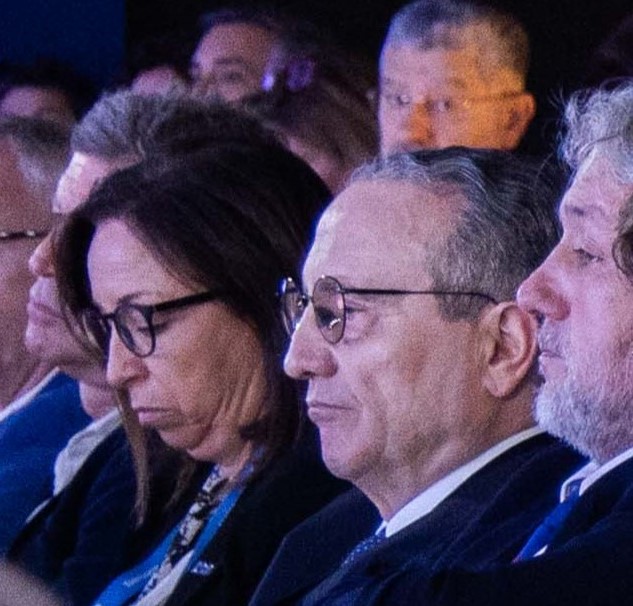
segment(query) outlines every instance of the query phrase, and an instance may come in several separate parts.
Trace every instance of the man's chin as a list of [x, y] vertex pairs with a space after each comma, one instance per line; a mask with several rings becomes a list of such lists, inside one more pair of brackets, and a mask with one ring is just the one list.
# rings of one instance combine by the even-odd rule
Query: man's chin
[[563, 437], [564, 429], [561, 425], [566, 416], [569, 403], [566, 398], [562, 387], [554, 385], [552, 381], [545, 381], [541, 386], [536, 397], [534, 405], [534, 417], [540, 427], [549, 433], [558, 437]]
[[48, 359], [49, 355], [48, 356], [51, 341], [46, 339], [39, 329], [34, 328], [30, 322], [25, 332], [24, 343], [29, 353], [36, 356], [41, 359]]

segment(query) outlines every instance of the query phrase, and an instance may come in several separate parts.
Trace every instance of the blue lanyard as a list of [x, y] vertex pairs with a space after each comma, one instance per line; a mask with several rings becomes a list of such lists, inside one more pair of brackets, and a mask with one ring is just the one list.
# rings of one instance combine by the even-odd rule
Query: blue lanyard
[[[93, 606], [122, 606], [140, 593], [164, 559], [178, 530], [179, 523], [152, 553], [140, 564], [124, 573], [111, 582], [97, 599]], [[213, 538], [244, 490], [244, 486], [242, 485], [234, 488], [224, 499], [207, 522], [201, 534], [196, 541], [192, 556], [189, 561], [188, 569], [196, 563], [202, 552]]]

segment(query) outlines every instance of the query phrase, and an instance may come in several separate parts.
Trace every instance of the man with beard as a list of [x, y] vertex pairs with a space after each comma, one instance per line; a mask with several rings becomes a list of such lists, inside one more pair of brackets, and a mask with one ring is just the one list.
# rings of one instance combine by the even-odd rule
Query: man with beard
[[633, 80], [613, 90], [574, 96], [566, 110], [567, 131], [562, 149], [574, 176], [558, 210], [564, 231], [563, 238], [543, 264], [525, 281], [519, 292], [519, 304], [539, 320], [541, 353], [539, 361], [544, 383], [536, 402], [537, 420], [549, 433], [562, 437], [592, 461], [562, 485], [560, 505], [550, 514], [517, 555], [512, 565], [482, 571], [450, 570], [432, 576], [419, 564], [393, 577], [385, 592], [360, 596], [358, 604], [416, 604], [546, 606], [618, 605], [630, 603], [633, 592], [633, 351], [633, 107]]

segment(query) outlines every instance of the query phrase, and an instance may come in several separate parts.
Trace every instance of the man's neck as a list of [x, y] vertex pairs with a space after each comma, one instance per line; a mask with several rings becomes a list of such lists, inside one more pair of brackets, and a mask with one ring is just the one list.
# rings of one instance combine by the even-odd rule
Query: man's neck
[[388, 521], [410, 501], [450, 474], [467, 465], [507, 440], [511, 441], [513, 437], [527, 430], [531, 426], [518, 424], [514, 432], [497, 435], [496, 433], [489, 436], [487, 440], [480, 440], [476, 445], [468, 442], [450, 442], [442, 449], [438, 448], [413, 460], [409, 466], [402, 466], [387, 473], [382, 473], [381, 477], [365, 478], [361, 481], [351, 480], [378, 508], [384, 521]]

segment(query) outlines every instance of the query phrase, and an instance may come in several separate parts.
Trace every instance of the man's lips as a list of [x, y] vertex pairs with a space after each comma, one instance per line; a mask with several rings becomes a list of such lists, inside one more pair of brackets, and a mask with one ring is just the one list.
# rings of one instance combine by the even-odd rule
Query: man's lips
[[330, 422], [338, 418], [340, 414], [349, 410], [349, 407], [333, 403], [316, 400], [307, 400], [307, 413], [309, 418], [316, 424]]
[[33, 299], [29, 299], [27, 306], [27, 313], [30, 319], [35, 320], [39, 319], [50, 320], [51, 318], [56, 319], [63, 319], [63, 317], [59, 311], [43, 303]]
[[548, 330], [541, 330], [538, 336], [538, 344], [540, 355], [546, 357], [561, 357], [561, 351], [563, 350], [561, 338], [555, 334]]

